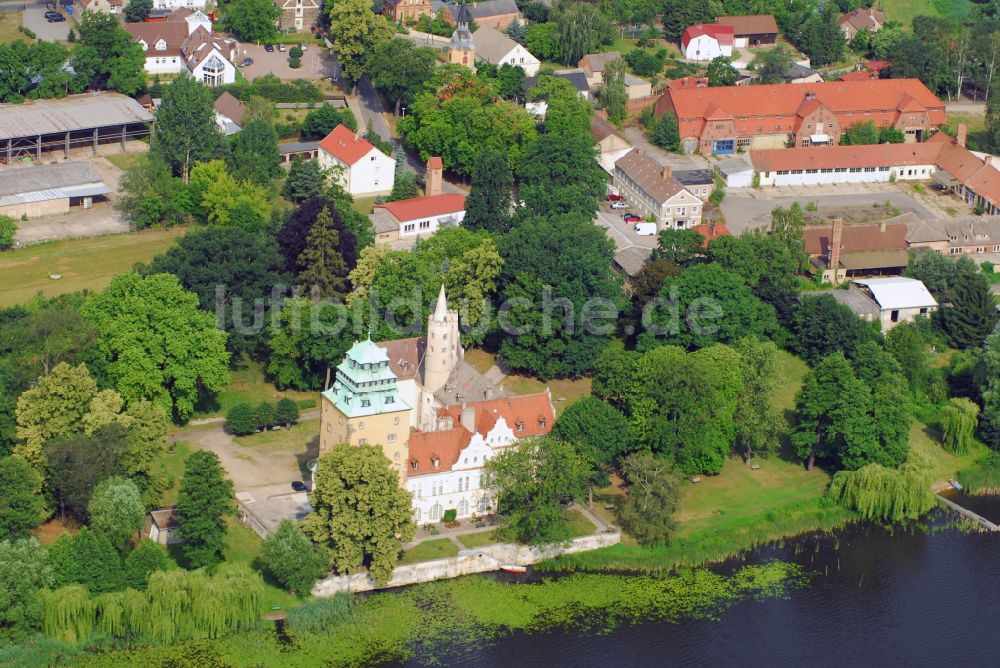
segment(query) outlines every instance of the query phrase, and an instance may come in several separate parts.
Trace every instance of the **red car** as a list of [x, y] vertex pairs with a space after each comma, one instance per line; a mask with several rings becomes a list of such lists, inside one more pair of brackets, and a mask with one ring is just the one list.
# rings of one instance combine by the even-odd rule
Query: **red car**
[[610, 194], [606, 196], [606, 200], [610, 202], [623, 201], [624, 197], [620, 195], [612, 194]]
[[636, 215], [632, 214], [626, 214], [623, 218], [626, 223], [632, 223], [641, 222], [642, 218]]

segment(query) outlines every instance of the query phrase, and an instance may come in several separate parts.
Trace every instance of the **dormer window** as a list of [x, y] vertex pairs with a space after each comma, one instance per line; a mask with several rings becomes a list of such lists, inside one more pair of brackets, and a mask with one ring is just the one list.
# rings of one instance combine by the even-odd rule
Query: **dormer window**
[[436, 458], [433, 458], [432, 463], [434, 468], [439, 468], [440, 466], [440, 460], [438, 457], [434, 457]]
[[366, 408], [366, 407], [370, 407], [370, 400], [366, 399], [362, 399], [361, 402], [361, 407]]
[[394, 397], [390, 395], [391, 396], [386, 397], [385, 403], [387, 404], [391, 404], [394, 403]]
[[412, 469], [414, 470], [418, 470], [419, 466], [419, 461], [417, 460], [412, 460], [411, 465]]
[[542, 417], [543, 418], [539, 418], [539, 424], [541, 428], [545, 428], [546, 426], [546, 418]]
[[157, 41], [155, 45], [155, 50], [160, 51], [162, 51], [166, 50], [166, 45], [165, 41], [161, 39], [161, 40]]
[[524, 427], [524, 423], [521, 419], [516, 422], [516, 430], [519, 432], [523, 431]]

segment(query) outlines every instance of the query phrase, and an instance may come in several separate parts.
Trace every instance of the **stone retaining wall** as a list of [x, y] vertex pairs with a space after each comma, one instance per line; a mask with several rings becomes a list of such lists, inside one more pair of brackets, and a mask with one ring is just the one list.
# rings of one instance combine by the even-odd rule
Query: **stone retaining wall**
[[512, 544], [496, 544], [478, 548], [461, 550], [456, 557], [428, 561], [395, 567], [392, 578], [385, 587], [380, 587], [365, 573], [350, 575], [331, 576], [318, 582], [312, 592], [316, 597], [330, 597], [339, 592], [357, 592], [402, 586], [484, 572], [496, 571], [501, 564], [530, 565], [563, 554], [570, 554], [598, 549], [618, 544], [622, 538], [620, 532], [590, 535], [572, 540], [568, 546], [557, 544], [544, 547], [523, 546]]

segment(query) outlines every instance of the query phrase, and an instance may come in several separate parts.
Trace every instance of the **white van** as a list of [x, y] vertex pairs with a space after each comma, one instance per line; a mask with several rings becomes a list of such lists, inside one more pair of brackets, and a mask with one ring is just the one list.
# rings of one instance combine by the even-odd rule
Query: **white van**
[[634, 224], [634, 232], [640, 236], [655, 236], [657, 233], [657, 227], [656, 223], [648, 222], [643, 222]]

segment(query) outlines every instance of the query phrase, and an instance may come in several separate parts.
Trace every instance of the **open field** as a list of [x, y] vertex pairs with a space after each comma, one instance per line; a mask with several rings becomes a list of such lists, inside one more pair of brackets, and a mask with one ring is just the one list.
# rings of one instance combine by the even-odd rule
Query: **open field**
[[444, 538], [424, 541], [405, 551], [398, 563], [402, 565], [410, 564], [418, 562], [457, 556], [459, 549], [450, 539]]
[[924, 16], [941, 17], [955, 20], [959, 20], [967, 18], [974, 4], [969, 0], [885, 0], [881, 5], [887, 20], [893, 20], [899, 22], [908, 32], [911, 28], [912, 19], [917, 16]]
[[[0, 273], [4, 278], [0, 288], [0, 307], [21, 304], [39, 292], [49, 297], [86, 289], [96, 291], [104, 289], [114, 276], [129, 271], [136, 262], [146, 262], [174, 245], [175, 240], [186, 232], [182, 226], [166, 229], [153, 229], [135, 233], [49, 242], [0, 253]], [[58, 280], [49, 279], [50, 274], [59, 274], [63, 277]]]

